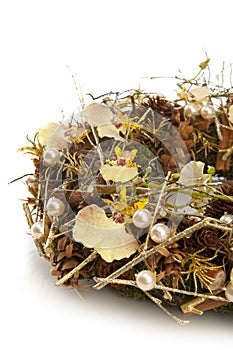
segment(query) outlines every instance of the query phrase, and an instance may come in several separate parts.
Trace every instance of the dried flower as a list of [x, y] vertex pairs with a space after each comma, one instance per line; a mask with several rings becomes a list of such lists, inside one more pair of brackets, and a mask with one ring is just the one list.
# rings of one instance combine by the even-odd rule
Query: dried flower
[[80, 242], [89, 248], [94, 248], [106, 262], [111, 262], [115, 259], [118, 260], [131, 256], [138, 248], [138, 244], [133, 235], [126, 232], [124, 224], [114, 222], [112, 218], [107, 218], [105, 211], [101, 208], [93, 204], [86, 207], [80, 210], [76, 217], [76, 222], [73, 231], [73, 237], [76, 241]]
[[205, 87], [198, 87], [190, 90], [190, 95], [194, 97], [196, 99], [194, 100], [200, 101], [204, 99], [210, 95], [210, 91], [209, 91], [208, 87], [204, 86]]
[[119, 135], [119, 130], [112, 122], [113, 118], [113, 114], [107, 106], [96, 103], [93, 103], [89, 105], [81, 112], [81, 116], [85, 118], [88, 123], [93, 127], [97, 127], [97, 130], [100, 138], [105, 137], [114, 138], [115, 140], [122, 141], [123, 143], [124, 139]]
[[41, 144], [50, 148], [54, 148], [59, 150], [63, 149], [67, 147], [69, 143], [69, 138], [72, 134], [72, 129], [68, 127], [63, 124], [54, 123], [50, 123], [38, 129], [38, 139]]

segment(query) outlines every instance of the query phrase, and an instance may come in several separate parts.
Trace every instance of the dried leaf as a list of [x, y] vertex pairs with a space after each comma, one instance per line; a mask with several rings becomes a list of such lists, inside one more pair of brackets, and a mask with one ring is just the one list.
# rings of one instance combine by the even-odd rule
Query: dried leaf
[[77, 241], [82, 243], [86, 248], [94, 248], [106, 262], [112, 262], [114, 259], [119, 260], [130, 256], [137, 250], [138, 244], [134, 237], [130, 234], [126, 232], [124, 224], [116, 223], [110, 218], [107, 217], [104, 210], [96, 205], [94, 204], [86, 207], [80, 210], [76, 217], [76, 222], [73, 231], [73, 238]]
[[131, 180], [137, 176], [138, 174], [138, 170], [136, 167], [122, 166], [112, 166], [108, 164], [104, 164], [100, 169], [100, 172], [103, 177], [106, 180], [104, 181], [108, 181], [110, 180], [116, 182], [127, 182]]

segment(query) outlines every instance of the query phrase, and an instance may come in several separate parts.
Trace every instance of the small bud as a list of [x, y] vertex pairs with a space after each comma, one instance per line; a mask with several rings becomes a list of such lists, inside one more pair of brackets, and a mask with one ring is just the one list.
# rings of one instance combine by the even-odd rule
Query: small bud
[[152, 167], [148, 166], [146, 169], [145, 177], [146, 176], [147, 176], [152, 173]]
[[171, 175], [171, 180], [175, 180], [175, 181], [179, 179], [180, 175], [181, 174], [175, 173]]
[[211, 166], [208, 166], [207, 174], [208, 172], [208, 174], [213, 176], [213, 174], [214, 176], [216, 172], [215, 167]]

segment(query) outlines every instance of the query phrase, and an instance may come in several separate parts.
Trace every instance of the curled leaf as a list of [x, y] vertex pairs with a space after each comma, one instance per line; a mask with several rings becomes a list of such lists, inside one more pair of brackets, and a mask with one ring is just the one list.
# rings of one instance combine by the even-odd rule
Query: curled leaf
[[73, 236], [74, 240], [82, 243], [86, 247], [95, 249], [105, 261], [112, 262], [114, 259], [119, 260], [130, 256], [137, 250], [138, 244], [134, 237], [130, 234], [126, 232], [124, 224], [116, 223], [112, 219], [107, 217], [105, 211], [101, 208], [94, 204], [92, 204], [80, 210], [76, 217], [76, 222], [73, 229]]
[[106, 182], [110, 180], [116, 182], [127, 182], [131, 180], [137, 176], [138, 174], [138, 170], [136, 167], [122, 166], [112, 166], [108, 164], [106, 164], [102, 166], [101, 165], [100, 172]]

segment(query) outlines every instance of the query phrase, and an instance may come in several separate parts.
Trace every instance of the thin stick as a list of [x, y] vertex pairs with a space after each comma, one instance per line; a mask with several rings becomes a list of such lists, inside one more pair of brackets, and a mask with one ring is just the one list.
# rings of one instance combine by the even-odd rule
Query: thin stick
[[181, 239], [208, 225], [208, 221], [210, 221], [214, 219], [212, 218], [207, 217], [202, 220], [202, 221], [197, 223], [181, 232], [176, 235], [169, 238], [164, 242], [161, 243], [146, 251], [144, 250], [137, 256], [133, 259], [117, 270], [115, 271], [107, 277], [104, 281], [100, 282], [92, 287], [98, 290], [99, 290], [106, 286], [108, 283], [109, 285], [109, 279], [114, 279], [118, 277], [133, 267], [149, 257], [159, 251], [159, 249], [168, 246]]
[[52, 224], [50, 228], [49, 234], [44, 247], [45, 252], [49, 254], [53, 252], [53, 243], [55, 236], [56, 231], [57, 233], [57, 225], [58, 221], [56, 216], [55, 218], [54, 216]]
[[159, 307], [169, 316], [180, 324], [182, 325], [190, 323], [190, 321], [186, 320], [182, 320], [168, 311], [162, 304], [162, 301], [160, 299], [156, 298], [149, 293], [150, 292], [144, 291], [144, 294], [149, 298]]
[[29, 207], [28, 203], [23, 203], [23, 208], [27, 222], [30, 229], [31, 229], [32, 226], [34, 222], [33, 221], [33, 220]]
[[[32, 214], [31, 216], [31, 211], [30, 211], [28, 203], [23, 203], [23, 208], [27, 221], [29, 228], [31, 229], [32, 226], [34, 222], [33, 221]], [[40, 256], [45, 256], [45, 252], [44, 252], [42, 244], [36, 239], [34, 239], [34, 242], [36, 246]]]
[[59, 280], [56, 283], [57, 286], [59, 286], [63, 284], [68, 280], [77, 272], [83, 268], [87, 264], [95, 259], [97, 255], [97, 252], [95, 251], [93, 251], [90, 255], [77, 266], [63, 277]]
[[10, 181], [8, 184], [11, 184], [15, 182], [24, 178], [25, 177], [29, 176], [33, 176], [35, 174], [31, 173], [29, 173], [24, 175], [23, 175], [15, 179]]
[[[188, 291], [170, 287], [164, 286], [165, 285], [156, 284], [154, 288], [158, 290], [166, 291], [171, 292], [183, 294], [196, 297], [200, 297], [205, 299], [209, 299], [227, 302], [228, 301], [226, 298], [217, 296], [217, 295], [208, 294], [204, 294]], [[127, 285], [132, 286], [137, 288], [137, 286], [136, 282], [132, 280], [116, 279], [110, 279], [110, 283], [112, 284], [116, 284]], [[103, 278], [96, 278], [93, 280], [100, 282], [106, 280]]]
[[154, 211], [152, 221], [150, 226], [149, 229], [146, 240], [144, 249], [147, 250], [149, 240], [150, 236], [150, 232], [155, 222], [155, 220], [159, 210], [161, 201], [163, 197], [167, 184], [167, 182], [170, 176], [171, 172], [168, 172], [167, 176], [166, 177], [162, 187], [161, 190], [156, 206], [155, 210]]

